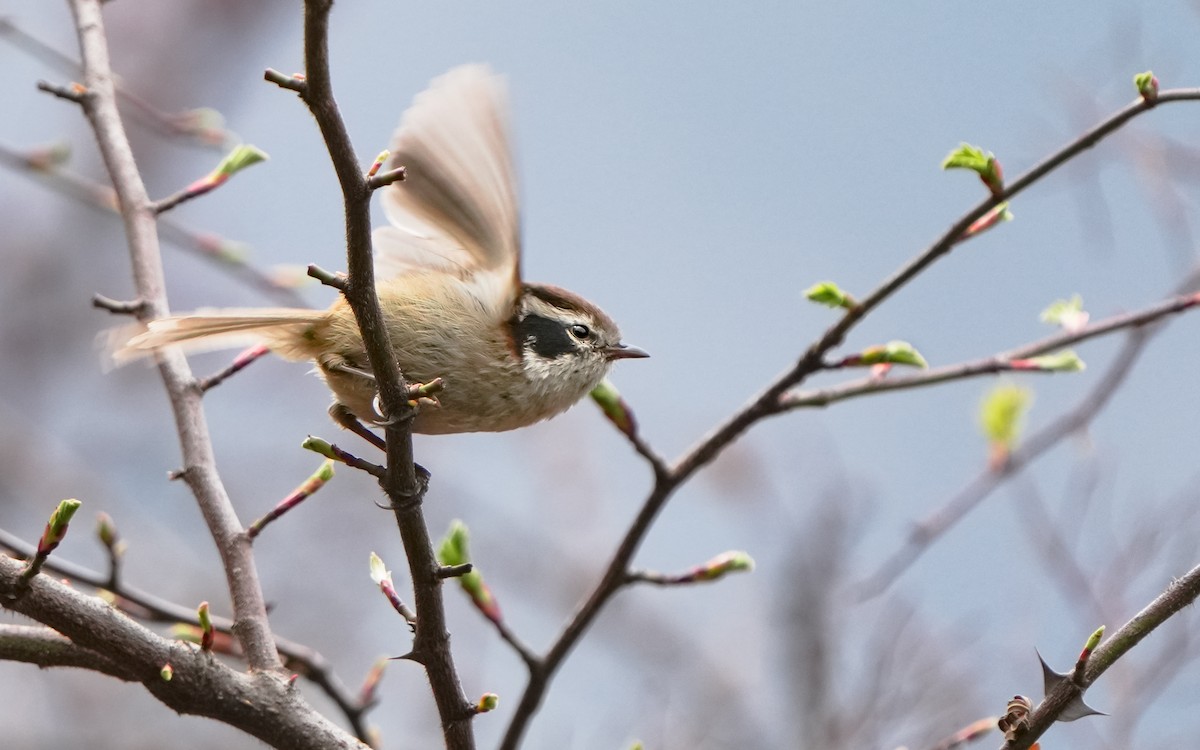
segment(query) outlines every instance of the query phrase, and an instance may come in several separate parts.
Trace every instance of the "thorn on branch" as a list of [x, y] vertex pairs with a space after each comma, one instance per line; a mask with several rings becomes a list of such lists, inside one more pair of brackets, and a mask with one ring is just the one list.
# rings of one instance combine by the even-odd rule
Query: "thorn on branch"
[[457, 565], [449, 565], [440, 567], [437, 572], [437, 577], [440, 579], [457, 578], [471, 573], [474, 568], [473, 564], [469, 562]]
[[92, 301], [93, 306], [97, 308], [106, 310], [113, 314], [132, 315], [137, 316], [144, 312], [147, 305], [145, 301], [140, 299], [126, 301], [116, 300], [97, 293], [93, 296]]
[[406, 179], [406, 172], [405, 168], [401, 166], [385, 172], [369, 176], [367, 180], [367, 187], [373, 191]]
[[347, 278], [345, 274], [339, 273], [332, 273], [314, 264], [310, 264], [307, 269], [308, 276], [316, 279], [325, 285], [330, 286], [340, 291], [345, 292], [347, 287]]
[[278, 71], [272, 68], [267, 68], [264, 72], [264, 79], [269, 82], [273, 83], [282, 88], [291, 90], [303, 95], [307, 92], [307, 82], [303, 74], [297, 74], [289, 76]]
[[59, 98], [67, 100], [80, 105], [84, 104], [92, 95], [88, 89], [78, 82], [73, 82], [67, 86], [53, 84], [43, 80], [39, 80], [36, 85], [39, 90], [49, 93]]

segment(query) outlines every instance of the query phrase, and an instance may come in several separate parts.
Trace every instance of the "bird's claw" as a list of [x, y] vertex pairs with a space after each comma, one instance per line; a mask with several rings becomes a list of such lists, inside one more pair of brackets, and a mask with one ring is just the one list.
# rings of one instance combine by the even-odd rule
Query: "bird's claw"
[[[407, 385], [407, 405], [416, 412], [423, 406], [440, 407], [440, 402], [434, 395], [444, 389], [444, 381], [440, 377], [432, 380], [427, 383], [412, 383]], [[372, 402], [372, 408], [381, 418], [374, 423], [381, 426], [393, 424], [397, 421], [397, 417], [389, 417], [385, 415], [380, 397], [377, 392]]]

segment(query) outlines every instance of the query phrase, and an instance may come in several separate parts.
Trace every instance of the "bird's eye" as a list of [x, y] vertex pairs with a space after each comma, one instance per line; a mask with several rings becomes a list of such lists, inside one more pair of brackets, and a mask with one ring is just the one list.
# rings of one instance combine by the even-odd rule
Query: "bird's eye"
[[586, 325], [580, 324], [573, 324], [569, 329], [573, 336], [581, 340], [586, 340], [591, 335], [591, 331]]

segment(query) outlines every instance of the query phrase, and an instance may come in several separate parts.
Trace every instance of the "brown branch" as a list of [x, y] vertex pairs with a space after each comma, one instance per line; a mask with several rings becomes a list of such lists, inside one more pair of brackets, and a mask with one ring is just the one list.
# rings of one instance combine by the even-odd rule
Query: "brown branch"
[[1172, 102], [1200, 100], [1200, 88], [1163, 91], [1154, 103], [1138, 99], [1083, 134], [963, 215], [935, 242], [903, 266], [851, 308], [808, 347], [798, 362], [680, 458], [666, 473], [656, 473], [655, 484], [606, 567], [600, 581], [576, 611], [546, 654], [531, 668], [527, 685], [500, 746], [504, 750], [516, 750], [556, 671], [610, 598], [627, 583], [628, 568], [649, 528], [667, 501], [697, 470], [708, 464], [755, 423], [780, 412], [780, 399], [814, 373], [825, 368], [824, 358], [862, 319], [965, 238], [969, 227], [1000, 203], [1009, 200], [1075, 156], [1081, 154], [1137, 116], [1158, 105]]
[[[266, 611], [251, 547], [217, 473], [199, 390], [182, 353], [165, 349], [155, 357], [172, 405], [186, 468], [185, 476], [219, 551], [233, 603], [235, 619], [234, 631], [253, 670], [278, 672], [282, 669], [267, 620]], [[114, 186], [129, 246], [138, 298], [146, 302], [142, 319], [164, 317], [168, 311], [155, 216], [118, 113], [100, 0], [71, 0], [70, 4], [79, 40], [84, 71], [84, 83], [89, 94], [81, 104], [96, 136], [101, 154]]]
[[[112, 593], [115, 598], [115, 607], [142, 620], [153, 622], [199, 624], [195, 607], [184, 606], [119, 582], [115, 585], [110, 577], [56, 556], [46, 561], [44, 569], [74, 582]], [[327, 659], [317, 651], [307, 646], [276, 635], [275, 644], [289, 669], [302, 673], [307, 679], [320, 687], [346, 717], [357, 737], [364, 742], [368, 739], [367, 727], [363, 722], [365, 709], [335, 675]], [[36, 552], [36, 547], [0, 527], [0, 546], [28, 558]], [[234, 621], [214, 614], [211, 618], [214, 627], [218, 632], [232, 634]]]
[[139, 680], [136, 670], [96, 652], [79, 646], [53, 629], [43, 626], [18, 625], [5, 623], [0, 625], [0, 660], [22, 662], [36, 665], [40, 667], [73, 667], [101, 673], [129, 682]]
[[344, 295], [357, 320], [376, 381], [384, 413], [391, 418], [385, 430], [387, 454], [386, 474], [380, 482], [396, 518], [412, 578], [417, 623], [410, 657], [424, 666], [440, 716], [446, 746], [452, 750], [470, 750], [475, 744], [472, 730], [473, 706], [463, 692], [449, 646], [438, 563], [421, 508], [428, 474], [419, 474], [413, 458], [408, 387], [399, 373], [375, 291], [369, 206], [372, 189], [364, 176], [333, 95], [327, 43], [331, 0], [306, 0], [304, 30], [305, 74], [302, 82], [267, 73], [267, 79], [298, 92], [316, 121], [325, 142], [343, 194], [346, 228], [348, 276]]
[[[213, 718], [237, 728], [275, 747], [322, 749], [367, 747], [312, 710], [282, 675], [274, 671], [238, 672], [190, 644], [162, 638], [100, 599], [83, 594], [44, 575], [31, 580], [28, 592], [17, 599], [10, 598], [19, 584], [21, 562], [0, 555], [0, 601], [6, 607], [27, 616], [61, 633], [79, 648], [98, 653], [118, 665], [125, 678], [139, 681], [159, 700], [177, 712]], [[163, 668], [169, 665], [173, 673], [169, 680], [163, 678]]]
[[69, 86], [58, 85], [43, 81], [39, 81], [36, 85], [38, 89], [59, 98], [78, 104], [82, 104], [88, 95], [88, 91], [78, 84], [73, 84]]
[[145, 307], [145, 302], [140, 300], [123, 301], [110, 298], [100, 294], [95, 294], [92, 300], [93, 306], [97, 308], [106, 310], [111, 313], [137, 316], [143, 314]]

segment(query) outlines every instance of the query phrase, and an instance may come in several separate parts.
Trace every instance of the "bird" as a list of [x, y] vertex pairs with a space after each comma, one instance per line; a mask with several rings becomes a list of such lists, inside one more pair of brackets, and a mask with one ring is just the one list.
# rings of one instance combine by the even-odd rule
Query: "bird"
[[[505, 79], [483, 64], [459, 66], [434, 79], [414, 100], [391, 139], [387, 168], [404, 167], [405, 179], [381, 189], [388, 224], [372, 231], [377, 296], [399, 369], [409, 383], [430, 383], [440, 378], [442, 387], [433, 403], [423, 402], [412, 421], [412, 432], [426, 434], [510, 431], [562, 414], [596, 387], [616, 360], [648, 357], [646, 351], [622, 342], [618, 324], [598, 306], [560, 286], [522, 281], [518, 197], [509, 133]], [[260, 344], [286, 360], [312, 361], [334, 396], [330, 416], [349, 428], [348, 417], [373, 425], [388, 423], [377, 399], [377, 388], [355, 318], [343, 296], [326, 309], [260, 308], [208, 309], [149, 321], [140, 332], [115, 346], [112, 355], [118, 365], [173, 345], [191, 351]]]

